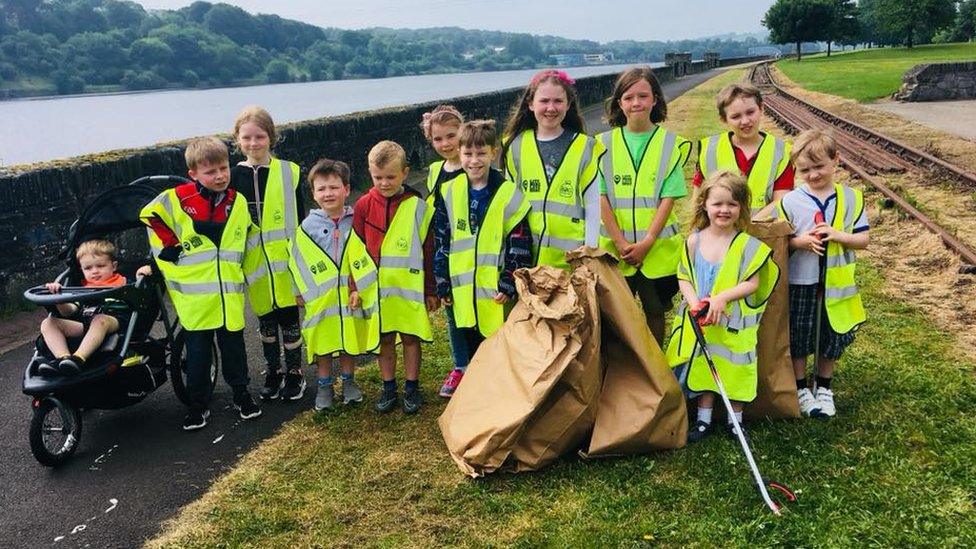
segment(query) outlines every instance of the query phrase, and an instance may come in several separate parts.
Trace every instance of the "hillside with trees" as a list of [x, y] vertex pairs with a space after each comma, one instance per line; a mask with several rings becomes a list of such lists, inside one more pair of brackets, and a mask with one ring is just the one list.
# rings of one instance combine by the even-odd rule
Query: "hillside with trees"
[[180, 10], [147, 10], [135, 2], [116, 0], [0, 0], [0, 96], [218, 86], [384, 77], [417, 74], [520, 69], [552, 65], [550, 55], [572, 53], [610, 53], [617, 62], [660, 62], [668, 51], [689, 51], [698, 59], [706, 51], [719, 51], [723, 57], [746, 56], [749, 48], [767, 44], [750, 36], [743, 40], [711, 39], [673, 41], [618, 41], [606, 43], [546, 36], [453, 28], [345, 30], [319, 27], [267, 14], [254, 15], [229, 4], [198, 1]]

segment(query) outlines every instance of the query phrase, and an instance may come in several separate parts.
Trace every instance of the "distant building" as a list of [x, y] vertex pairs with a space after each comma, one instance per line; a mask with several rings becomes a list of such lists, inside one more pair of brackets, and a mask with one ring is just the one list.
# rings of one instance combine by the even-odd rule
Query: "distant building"
[[557, 66], [578, 66], [590, 64], [594, 65], [608, 63], [614, 61], [614, 57], [612, 52], [606, 52], [604, 53], [591, 53], [583, 54], [579, 53], [559, 54], [553, 54], [549, 56]]

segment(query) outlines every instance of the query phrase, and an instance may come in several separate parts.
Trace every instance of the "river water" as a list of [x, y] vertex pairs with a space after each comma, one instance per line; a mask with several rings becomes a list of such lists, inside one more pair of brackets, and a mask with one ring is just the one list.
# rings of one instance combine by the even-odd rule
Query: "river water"
[[[142, 147], [172, 140], [230, 131], [234, 117], [245, 105], [258, 104], [268, 109], [279, 124], [374, 109], [450, 98], [525, 85], [537, 70], [528, 70], [397, 77], [382, 79], [329, 81], [201, 90], [183, 90], [0, 101], [0, 166], [5, 166], [51, 160], [118, 149]], [[628, 64], [569, 68], [565, 70], [574, 78], [622, 71]]]

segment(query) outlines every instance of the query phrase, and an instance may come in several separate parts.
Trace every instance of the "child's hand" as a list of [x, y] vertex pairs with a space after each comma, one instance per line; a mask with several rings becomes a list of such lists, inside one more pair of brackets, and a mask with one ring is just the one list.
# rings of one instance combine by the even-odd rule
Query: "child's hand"
[[136, 276], [139, 277], [151, 276], [153, 273], [151, 265], [142, 265], [136, 272]]
[[453, 306], [453, 302], [452, 297], [450, 295], [440, 298], [441, 302], [444, 306], [450, 307]]
[[433, 312], [437, 310], [440, 306], [441, 300], [436, 296], [426, 296], [425, 301], [426, 307], [428, 312]]
[[614, 241], [614, 244], [620, 256], [621, 260], [627, 261], [625, 258], [630, 252], [634, 245], [623, 238], [618, 241]]
[[725, 311], [728, 301], [723, 292], [716, 295], [708, 297], [709, 308], [704, 319], [704, 325], [717, 325], [725, 313]]
[[349, 309], [359, 309], [361, 306], [361, 300], [357, 290], [349, 293]]
[[493, 301], [496, 303], [501, 304], [505, 304], [510, 300], [509, 296], [501, 292], [499, 292], [494, 296]]
[[305, 303], [304, 298], [300, 295], [295, 295], [296, 305], [300, 307], [304, 307]]
[[847, 235], [843, 231], [839, 231], [833, 226], [826, 223], [820, 223], [812, 230], [818, 233], [822, 242], [826, 242], [833, 241], [841, 243], [842, 235]]
[[638, 268], [643, 262], [643, 261], [656, 240], [652, 238], [645, 238], [640, 241], [632, 245], [629, 249], [625, 261]]
[[49, 293], [54, 294], [59, 293], [62, 287], [60, 283], [54, 282], [46, 283], [45, 286]]
[[793, 241], [793, 245], [796, 249], [800, 249], [808, 251], [820, 256], [824, 254], [824, 246], [819, 237], [818, 230], [815, 228], [810, 231], [794, 237]]

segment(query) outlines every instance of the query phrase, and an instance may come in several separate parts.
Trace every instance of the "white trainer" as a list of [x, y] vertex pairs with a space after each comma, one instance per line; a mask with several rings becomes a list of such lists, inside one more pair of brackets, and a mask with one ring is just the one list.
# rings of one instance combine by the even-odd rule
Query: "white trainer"
[[810, 416], [815, 410], [819, 411], [819, 406], [817, 400], [809, 388], [804, 388], [797, 391], [800, 412], [804, 416]]
[[811, 417], [832, 417], [836, 415], [836, 410], [832, 391], [826, 388], [818, 387], [816, 391], [816, 404], [817, 408], [811, 412]]

